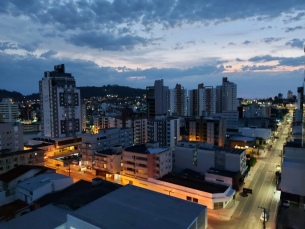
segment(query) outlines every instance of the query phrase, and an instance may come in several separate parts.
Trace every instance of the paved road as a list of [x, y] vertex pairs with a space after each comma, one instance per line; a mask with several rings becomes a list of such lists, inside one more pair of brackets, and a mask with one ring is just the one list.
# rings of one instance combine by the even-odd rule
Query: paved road
[[[267, 151], [267, 153], [259, 157], [257, 164], [258, 168], [255, 174], [251, 179], [251, 183], [245, 185], [253, 190], [253, 194], [247, 197], [243, 197], [237, 194], [236, 200], [240, 201], [240, 202], [234, 213], [229, 221], [221, 221], [211, 217], [208, 220], [209, 229], [227, 228], [255, 229], [259, 229], [263, 228], [263, 224], [260, 218], [262, 211], [258, 206], [266, 208], [270, 216], [268, 222], [266, 222], [266, 228], [275, 228], [276, 213], [276, 209], [279, 198], [279, 193], [276, 189], [276, 178], [275, 180], [276, 165], [281, 163], [281, 154], [283, 147], [283, 145], [286, 141], [288, 130], [288, 125], [283, 124], [280, 128], [276, 142], [272, 143], [273, 147], [272, 151]], [[252, 175], [250, 170], [250, 176]]]

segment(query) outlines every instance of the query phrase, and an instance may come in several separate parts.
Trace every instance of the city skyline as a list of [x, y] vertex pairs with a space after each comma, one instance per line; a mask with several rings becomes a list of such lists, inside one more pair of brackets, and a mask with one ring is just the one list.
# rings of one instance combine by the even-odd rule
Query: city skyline
[[304, 41], [304, 27], [301, 22], [305, 17], [305, 4], [302, 0], [292, 3], [284, 1], [255, 2], [231, 1], [230, 5], [211, 2], [192, 1], [192, 2], [175, 1], [165, 4], [155, 1], [151, 2], [89, 1], [69, 1], [52, 3], [51, 1], [24, 2], [16, 3], [5, 0], [0, 7], [0, 62], [2, 89], [29, 94], [38, 92], [38, 80], [42, 78], [44, 71], [52, 70], [53, 65], [65, 64], [67, 72], [72, 72], [78, 82], [76, 86], [99, 86], [111, 84], [141, 88], [145, 89], [157, 79], [164, 79], [165, 85], [174, 88], [177, 82], [187, 90], [195, 89], [199, 83], [215, 87], [221, 84], [222, 77], [226, 77], [238, 85], [237, 96], [250, 99], [272, 97], [280, 93], [286, 95], [289, 89], [296, 95], [296, 89], [303, 77], [304, 59], [303, 47]]

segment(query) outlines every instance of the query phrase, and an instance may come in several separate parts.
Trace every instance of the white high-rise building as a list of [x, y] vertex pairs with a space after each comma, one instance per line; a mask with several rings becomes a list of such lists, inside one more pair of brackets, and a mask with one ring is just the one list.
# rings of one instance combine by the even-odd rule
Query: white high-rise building
[[187, 116], [187, 89], [184, 89], [180, 84], [176, 84], [176, 86], [174, 89], [170, 89], [168, 98], [169, 100], [169, 114], [170, 116], [174, 115], [183, 116]]
[[216, 89], [212, 87], [206, 87], [198, 89], [198, 112], [199, 117], [200, 116], [207, 116], [205, 115], [212, 116], [216, 111]]
[[3, 122], [15, 122], [18, 117], [19, 112], [18, 111], [18, 104], [13, 104], [9, 98], [5, 98], [4, 100], [3, 98], [1, 103], [0, 101], [0, 114], [2, 114], [3, 118]]
[[73, 136], [81, 133], [81, 119], [82, 121], [81, 113], [81, 109], [80, 90], [76, 88], [76, 83], [74, 77], [70, 74], [65, 72], [65, 67], [62, 63], [61, 65], [54, 66], [54, 71], [48, 71], [44, 73], [44, 77], [39, 83], [39, 87], [41, 107], [41, 132], [42, 136], [52, 137], [56, 138], [60, 137]]
[[237, 99], [237, 85], [232, 82], [227, 81], [227, 77], [223, 77], [222, 90], [222, 112], [225, 111], [237, 111], [236, 101]]

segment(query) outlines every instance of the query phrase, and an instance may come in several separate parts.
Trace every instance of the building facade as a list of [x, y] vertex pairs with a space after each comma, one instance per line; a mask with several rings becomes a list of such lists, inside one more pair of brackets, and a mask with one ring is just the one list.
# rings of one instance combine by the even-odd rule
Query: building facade
[[183, 116], [187, 116], [187, 90], [183, 88], [180, 84], [176, 84], [176, 86], [174, 89], [170, 89], [169, 91], [168, 100], [169, 114], [170, 116], [174, 115]]
[[206, 143], [186, 141], [179, 141], [177, 146], [175, 148], [175, 168], [177, 172], [180, 172], [187, 168], [195, 171], [201, 173], [203, 176], [207, 170], [213, 167], [213, 168], [221, 170], [225, 170], [233, 172], [238, 172], [240, 171], [242, 175], [246, 172], [246, 150], [241, 149], [227, 148], [216, 146], [210, 143]]
[[237, 98], [237, 85], [232, 82], [227, 81], [227, 77], [223, 77], [223, 82], [221, 87], [222, 91], [222, 111], [237, 111], [237, 104], [236, 106]]
[[0, 151], [3, 150], [8, 150], [11, 152], [13, 152], [23, 150], [23, 126], [19, 123], [0, 123]]
[[155, 80], [154, 86], [150, 86], [146, 88], [147, 108], [147, 117], [149, 118], [153, 118], [157, 116], [160, 116], [167, 115], [168, 111], [168, 87], [164, 85], [163, 79], [159, 80]]
[[180, 135], [180, 123], [179, 118], [167, 117], [169, 118], [162, 117], [158, 117], [160, 118], [153, 119], [149, 119], [148, 122], [148, 129], [147, 140], [149, 141], [158, 142], [160, 146], [161, 147], [169, 147], [174, 148], [177, 143], [179, 139]]
[[116, 119], [114, 117], [104, 116], [96, 116], [93, 118], [94, 122], [94, 134], [97, 134], [99, 131], [99, 129], [103, 129], [112, 128], [116, 127], [115, 122]]
[[147, 180], [149, 178], [159, 178], [170, 172], [172, 169], [172, 150], [166, 147], [164, 148], [159, 147], [159, 144], [155, 142], [153, 143], [147, 142], [149, 143], [137, 145], [130, 147], [124, 149], [122, 154], [123, 166], [121, 174], [125, 176], [129, 176], [138, 179], [143, 179]]
[[200, 116], [202, 117], [196, 117], [196, 118], [189, 121], [189, 127], [188, 134], [189, 132], [188, 140], [191, 141], [196, 141], [212, 143], [215, 145], [220, 146], [224, 146], [225, 142], [226, 134], [226, 120], [220, 117], [216, 118], [217, 117], [211, 118], [213, 117], [206, 117]]
[[62, 65], [54, 66], [54, 71], [48, 71], [44, 73], [44, 77], [39, 83], [40, 102], [41, 112], [41, 131], [42, 136], [53, 137], [60, 137], [73, 136], [81, 133], [82, 123], [80, 90], [76, 88], [76, 83], [74, 77], [70, 74], [65, 72], [65, 67], [62, 63]]
[[13, 104], [9, 98], [6, 98], [2, 99], [2, 102], [0, 102], [0, 114], [2, 114], [2, 122], [16, 122], [17, 119], [19, 114], [18, 108], [18, 104]]

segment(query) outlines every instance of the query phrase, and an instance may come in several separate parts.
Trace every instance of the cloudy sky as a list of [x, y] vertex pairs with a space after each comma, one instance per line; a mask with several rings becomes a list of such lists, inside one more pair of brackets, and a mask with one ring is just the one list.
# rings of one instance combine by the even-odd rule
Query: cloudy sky
[[238, 85], [238, 97], [255, 98], [271, 97], [281, 92], [286, 96], [288, 90], [296, 91], [297, 87], [301, 86], [304, 75], [304, 57], [303, 46], [305, 39], [305, 0], [299, 0], [178, 0], [51, 0], [0, 0], [0, 89], [13, 90], [26, 94], [38, 93], [38, 82], [43, 76], [43, 72], [53, 70], [53, 66], [62, 63], [66, 65], [66, 70], [75, 76], [78, 86], [101, 86], [107, 84], [115, 84], [143, 88], [154, 83], [155, 79], [163, 78], [166, 84], [172, 89], [177, 82], [188, 89], [196, 88], [200, 82], [208, 86], [221, 85], [222, 77], [226, 77]]

